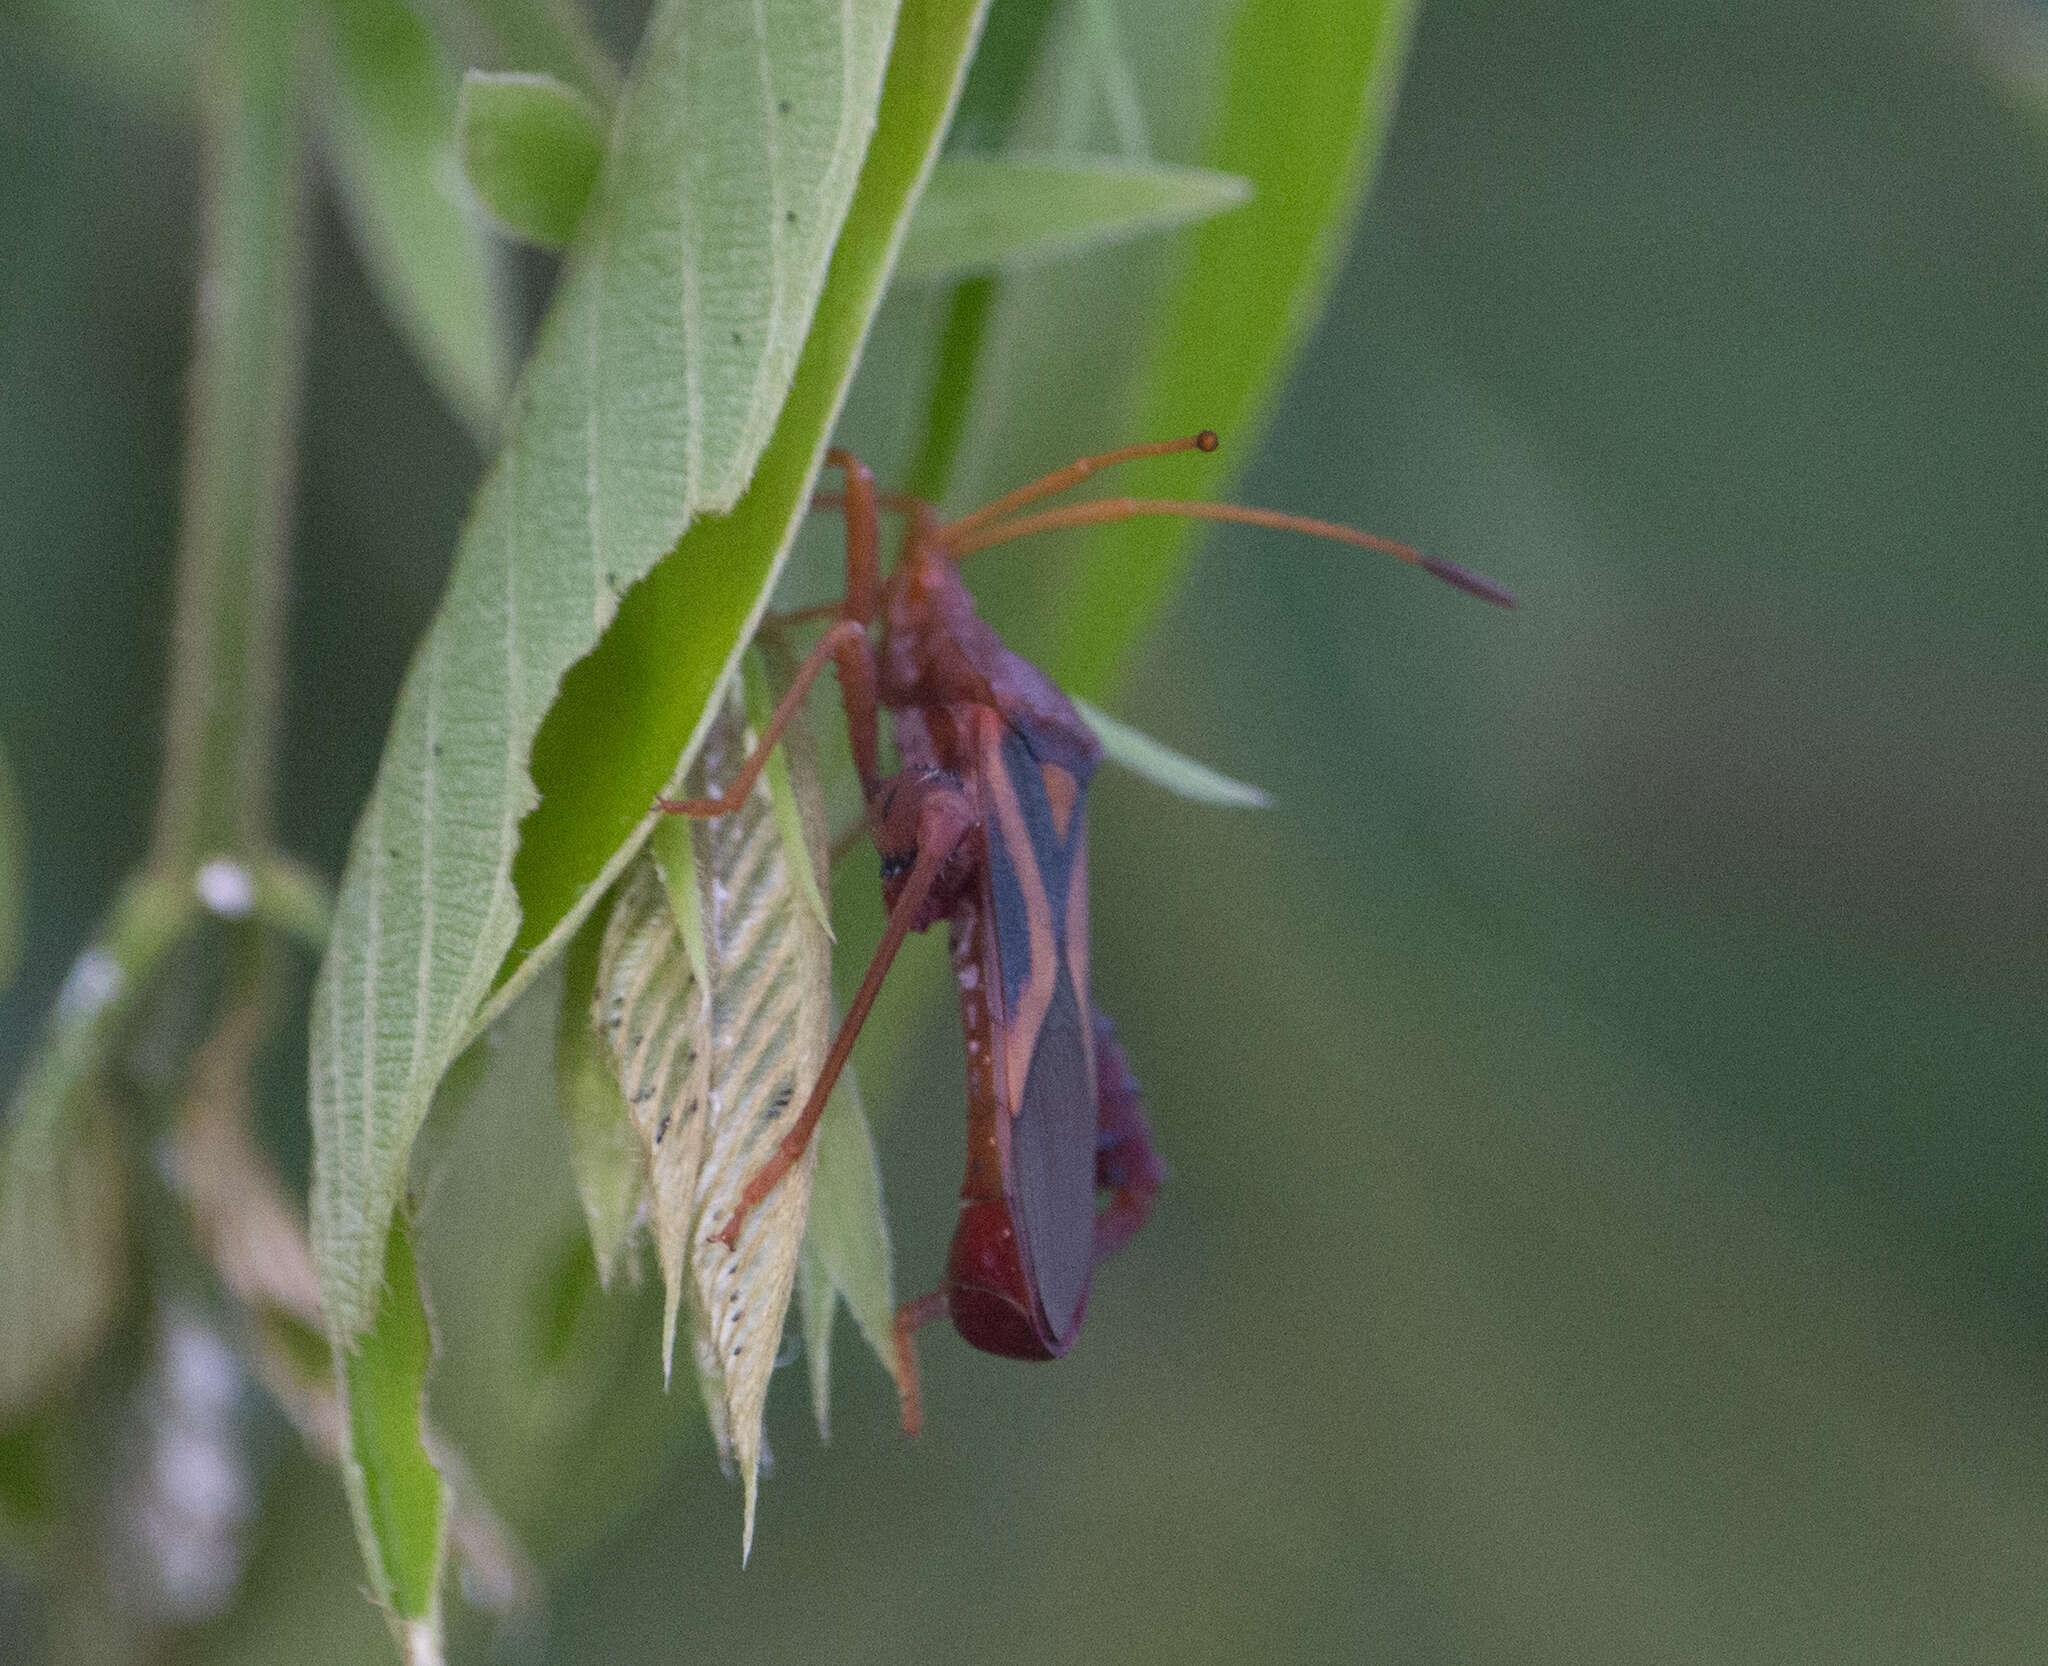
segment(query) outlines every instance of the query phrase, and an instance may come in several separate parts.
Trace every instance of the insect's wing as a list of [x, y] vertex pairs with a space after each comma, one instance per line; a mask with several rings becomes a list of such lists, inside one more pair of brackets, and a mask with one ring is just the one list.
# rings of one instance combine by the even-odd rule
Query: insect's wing
[[1093, 1034], [1089, 1019], [1085, 783], [1060, 764], [1041, 762], [1024, 735], [1007, 724], [987, 724], [982, 757], [991, 945], [983, 953], [989, 975], [1000, 984], [1004, 1031], [998, 1092], [1010, 1115], [1005, 1189], [1027, 1278], [1035, 1293], [1045, 1340], [1054, 1352], [1064, 1352], [1078, 1330], [1088, 1294], [1094, 1233], [1097, 1090]]

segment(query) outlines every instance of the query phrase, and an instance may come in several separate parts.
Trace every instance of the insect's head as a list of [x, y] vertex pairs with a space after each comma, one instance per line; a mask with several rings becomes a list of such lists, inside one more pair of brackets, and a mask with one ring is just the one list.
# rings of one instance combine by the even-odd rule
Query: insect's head
[[[965, 792], [960, 778], [947, 770], [929, 767], [905, 769], [882, 783], [869, 808], [869, 827], [878, 853], [885, 907], [893, 910], [919, 854], [928, 800], [937, 795], [956, 797]], [[969, 865], [966, 853], [956, 847], [937, 877], [912, 929], [922, 930], [950, 914]]]

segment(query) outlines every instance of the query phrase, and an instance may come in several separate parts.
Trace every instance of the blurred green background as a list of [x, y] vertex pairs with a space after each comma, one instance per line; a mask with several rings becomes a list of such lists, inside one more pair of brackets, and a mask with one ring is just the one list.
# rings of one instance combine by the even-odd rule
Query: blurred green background
[[[1050, 1369], [1001, 1363], [930, 1333], [926, 1437], [904, 1444], [880, 1370], [846, 1345], [831, 1445], [819, 1445], [795, 1371], [769, 1419], [778, 1460], [751, 1569], [738, 1569], [738, 1513], [684, 1393], [617, 1413], [637, 1502], [607, 1526], [612, 1471], [557, 1522], [547, 1629], [504, 1646], [547, 1660], [2024, 1661], [2048, 1650], [2048, 521], [2048, 134], [1965, 10], [1942, 5], [1428, 0], [1376, 195], [1243, 494], [1406, 538], [1499, 576], [1525, 604], [1509, 616], [1320, 547], [1239, 531], [1214, 537], [1114, 710], [1277, 796], [1267, 816], [1201, 812], [1110, 774], [1095, 796], [1096, 982], [1143, 1078], [1172, 1179], [1150, 1231], [1102, 1274], [1082, 1346]], [[29, 943], [0, 1025], [9, 1076], [72, 955], [145, 843], [156, 764], [194, 238], [190, 136], [11, 24], [0, 59], [0, 732], [30, 821]], [[337, 873], [406, 658], [435, 600], [479, 460], [406, 358], [323, 207], [303, 434], [282, 830], [287, 847]], [[435, 1403], [502, 1507], [525, 1525], [552, 1414], [507, 1389], [508, 1325], [465, 1296], [543, 1266], [577, 1218], [552, 1113], [509, 1092], [457, 1136], [427, 1252], [449, 1349]], [[269, 1474], [247, 1608], [191, 1646], [192, 1659], [378, 1658], [338, 1485], [286, 1449]], [[961, 1157], [958, 1041], [943, 1002], [875, 1103], [904, 1288], [921, 1289], [941, 1264]], [[303, 1180], [302, 1041], [276, 1047], [271, 1134]], [[0, 1657], [33, 1634], [19, 1589], [0, 1597]], [[514, 1035], [499, 1077], [533, 1075]]]

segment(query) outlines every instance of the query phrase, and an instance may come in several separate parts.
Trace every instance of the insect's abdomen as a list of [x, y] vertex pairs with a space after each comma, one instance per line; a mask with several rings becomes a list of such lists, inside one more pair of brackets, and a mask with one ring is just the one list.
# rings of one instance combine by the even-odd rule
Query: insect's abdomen
[[963, 1204], [948, 1258], [946, 1284], [949, 1312], [960, 1335], [972, 1345], [987, 1352], [1022, 1360], [1047, 1360], [1065, 1355], [1077, 1335], [1087, 1293], [1062, 1335], [1051, 1334], [1043, 1323], [1033, 1282], [1024, 1269], [1011, 1214], [1005, 1203], [986, 1200]]

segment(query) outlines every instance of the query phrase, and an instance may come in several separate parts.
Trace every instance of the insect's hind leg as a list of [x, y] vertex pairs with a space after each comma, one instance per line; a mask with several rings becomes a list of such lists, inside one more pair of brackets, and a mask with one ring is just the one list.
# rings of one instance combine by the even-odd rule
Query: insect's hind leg
[[1097, 1012], [1094, 1016], [1098, 1086], [1097, 1189], [1110, 1193], [1108, 1205], [1096, 1215], [1093, 1257], [1098, 1262], [1120, 1249], [1146, 1222], [1166, 1175], [1165, 1166], [1151, 1143], [1151, 1132], [1138, 1085], [1109, 1020]]
[[914, 1437], [922, 1432], [922, 1412], [920, 1373], [914, 1338], [917, 1331], [948, 1313], [948, 1295], [942, 1288], [900, 1305], [896, 1313], [893, 1328], [897, 1361], [900, 1425], [905, 1434]]

